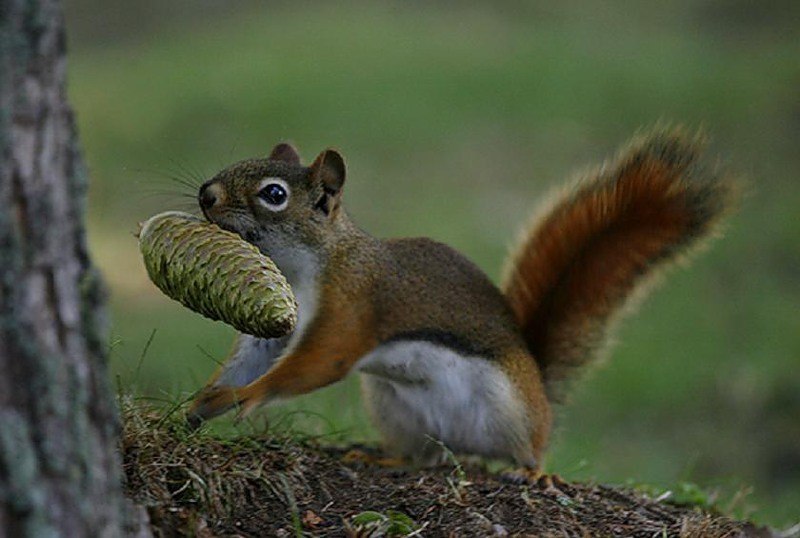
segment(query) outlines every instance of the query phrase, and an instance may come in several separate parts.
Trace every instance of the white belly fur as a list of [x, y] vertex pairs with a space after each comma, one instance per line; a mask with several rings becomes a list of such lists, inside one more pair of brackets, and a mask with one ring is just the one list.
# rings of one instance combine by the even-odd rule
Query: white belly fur
[[382, 345], [363, 357], [356, 366], [362, 372], [366, 406], [385, 441], [387, 450], [422, 464], [437, 464], [443, 457], [442, 443], [454, 453], [474, 454], [513, 460], [522, 465], [535, 465], [531, 447], [531, 425], [519, 398], [504, 372], [493, 363], [480, 357], [462, 355], [453, 349], [425, 341], [398, 341]]

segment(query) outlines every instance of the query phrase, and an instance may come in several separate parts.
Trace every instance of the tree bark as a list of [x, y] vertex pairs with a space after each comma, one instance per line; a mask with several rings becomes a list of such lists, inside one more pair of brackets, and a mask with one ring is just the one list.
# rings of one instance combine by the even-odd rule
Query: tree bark
[[79, 150], [73, 114], [66, 100], [65, 35], [61, 6], [57, 0], [0, 0], [0, 507], [0, 536], [115, 536], [134, 531], [125, 521], [132, 521], [121, 486], [117, 414], [107, 376], [104, 295], [101, 280], [87, 253], [84, 224], [87, 178]]

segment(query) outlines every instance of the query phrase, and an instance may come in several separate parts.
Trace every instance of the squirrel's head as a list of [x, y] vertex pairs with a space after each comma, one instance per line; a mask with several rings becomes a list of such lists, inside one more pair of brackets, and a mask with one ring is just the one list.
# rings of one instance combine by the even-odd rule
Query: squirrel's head
[[252, 159], [239, 162], [221, 171], [199, 188], [198, 199], [200, 208], [207, 219], [224, 229], [237, 233], [245, 240], [255, 245], [266, 255], [272, 257], [281, 269], [281, 258], [298, 249], [317, 252], [332, 235], [331, 231], [342, 217], [340, 206], [346, 171], [344, 160], [337, 151], [330, 149], [323, 151], [309, 167], [303, 166], [296, 150], [288, 143], [277, 144], [267, 159]]

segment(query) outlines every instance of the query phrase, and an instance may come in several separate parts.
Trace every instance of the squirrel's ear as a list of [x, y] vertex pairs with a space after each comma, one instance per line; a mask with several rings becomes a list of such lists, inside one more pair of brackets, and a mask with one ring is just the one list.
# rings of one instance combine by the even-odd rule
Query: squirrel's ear
[[270, 160], [282, 161], [292, 165], [300, 165], [300, 156], [296, 149], [290, 143], [278, 143], [272, 150], [268, 158]]
[[310, 167], [313, 177], [321, 181], [325, 190], [329, 194], [334, 195], [340, 192], [344, 184], [346, 175], [346, 169], [343, 157], [336, 150], [328, 149], [318, 155], [318, 156]]

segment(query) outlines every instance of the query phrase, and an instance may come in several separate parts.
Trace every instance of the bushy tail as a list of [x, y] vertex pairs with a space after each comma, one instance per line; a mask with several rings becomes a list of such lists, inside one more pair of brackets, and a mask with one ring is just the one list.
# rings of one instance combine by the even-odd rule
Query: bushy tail
[[566, 192], [554, 197], [527, 229], [506, 268], [503, 290], [516, 314], [531, 352], [542, 370], [549, 398], [553, 401], [563, 400], [565, 385], [583, 365], [595, 359], [605, 346], [610, 328], [633, 296], [639, 298], [661, 269], [682, 258], [713, 230], [734, 199], [735, 183], [715, 168], [702, 165], [698, 158], [704, 143], [699, 135], [690, 136], [680, 130], [662, 129], [637, 138], [612, 161], [585, 176]]

